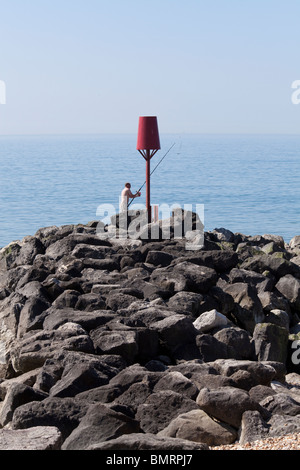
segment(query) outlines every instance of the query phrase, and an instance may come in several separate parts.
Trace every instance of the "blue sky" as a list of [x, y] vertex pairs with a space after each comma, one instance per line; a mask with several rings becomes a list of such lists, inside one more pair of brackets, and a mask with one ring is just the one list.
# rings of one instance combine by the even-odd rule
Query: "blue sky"
[[300, 133], [300, 105], [293, 105], [291, 99], [293, 82], [300, 79], [299, 47], [300, 43], [300, 0], [64, 0], [0, 0], [0, 79], [6, 83], [6, 105], [0, 105], [0, 134], [136, 133], [139, 115], [158, 115], [161, 133]]

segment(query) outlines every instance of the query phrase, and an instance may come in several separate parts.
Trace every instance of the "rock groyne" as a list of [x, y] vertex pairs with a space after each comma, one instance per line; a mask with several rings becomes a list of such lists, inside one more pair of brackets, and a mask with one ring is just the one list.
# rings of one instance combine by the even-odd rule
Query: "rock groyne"
[[12, 243], [0, 251], [0, 399], [0, 449], [32, 448], [36, 449], [97, 450], [206, 450], [213, 446], [248, 442], [300, 432], [300, 342], [300, 236], [295, 236], [288, 245], [280, 236], [270, 235], [249, 236], [220, 229], [204, 233], [203, 248], [193, 251], [186, 250], [185, 239], [136, 240], [105, 238], [97, 236], [97, 222], [87, 224], [42, 228], [34, 235]]

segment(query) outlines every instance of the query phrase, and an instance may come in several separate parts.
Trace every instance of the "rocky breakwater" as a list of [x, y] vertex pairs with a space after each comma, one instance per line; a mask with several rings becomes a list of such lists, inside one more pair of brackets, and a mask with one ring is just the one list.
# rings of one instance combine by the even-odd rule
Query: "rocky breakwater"
[[195, 251], [186, 250], [185, 239], [148, 240], [102, 239], [97, 236], [97, 223], [84, 225], [42, 228], [36, 234], [2, 248], [0, 255], [0, 360], [1, 372], [0, 449], [13, 449], [112, 450], [125, 449], [206, 450], [213, 446], [248, 441], [300, 431], [300, 377], [298, 367], [297, 341], [300, 330], [300, 237], [294, 237], [288, 245], [278, 235], [248, 236], [222, 229], [204, 233], [204, 247]]

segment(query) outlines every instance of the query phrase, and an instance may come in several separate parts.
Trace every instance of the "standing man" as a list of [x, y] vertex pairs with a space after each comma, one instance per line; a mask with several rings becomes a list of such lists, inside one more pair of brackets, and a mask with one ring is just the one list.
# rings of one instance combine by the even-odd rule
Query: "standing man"
[[122, 191], [120, 201], [120, 212], [127, 212], [129, 199], [130, 198], [134, 199], [134, 198], [142, 196], [140, 192], [138, 192], [134, 195], [131, 191], [131, 185], [130, 183], [126, 183], [124, 188]]

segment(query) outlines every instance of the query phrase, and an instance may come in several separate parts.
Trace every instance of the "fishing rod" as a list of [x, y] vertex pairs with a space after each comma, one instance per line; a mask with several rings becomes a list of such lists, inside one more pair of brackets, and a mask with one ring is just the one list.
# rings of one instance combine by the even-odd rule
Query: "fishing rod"
[[[153, 173], [154, 173], [157, 168], [162, 162], [166, 157], [175, 145], [177, 143], [175, 142], [169, 149], [158, 163], [155, 167], [150, 174], [151, 177]], [[145, 185], [146, 183], [146, 181], [145, 181], [142, 186], [141, 186], [137, 192], [137, 193], [141, 191]], [[129, 207], [132, 203], [134, 199], [132, 199], [128, 204], [127, 208], [128, 207], [129, 209]]]

